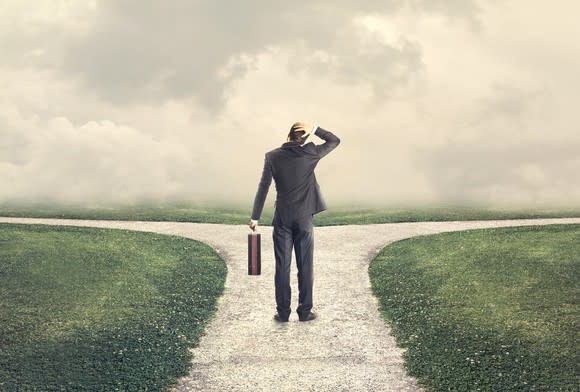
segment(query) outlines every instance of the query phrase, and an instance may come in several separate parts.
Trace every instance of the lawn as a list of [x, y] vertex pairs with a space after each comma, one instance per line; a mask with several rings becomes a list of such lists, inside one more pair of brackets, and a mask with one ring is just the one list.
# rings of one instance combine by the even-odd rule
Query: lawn
[[158, 390], [170, 385], [179, 377], [187, 374], [191, 361], [190, 348], [196, 346], [207, 322], [215, 314], [217, 298], [222, 294], [227, 271], [224, 260], [205, 244], [182, 238], [155, 234], [103, 229], [0, 224], [0, 390], [12, 391], [29, 390], [116, 390], [131, 391]]
[[428, 390], [481, 391], [576, 391], [580, 389], [580, 364], [578, 339], [579, 323], [580, 265], [580, 225], [542, 226], [476, 230], [411, 238], [386, 246], [369, 265], [373, 293], [379, 298], [381, 314], [391, 326], [399, 345], [406, 349], [404, 356], [406, 367]]
[[[247, 224], [250, 218], [253, 200], [249, 200], [246, 205], [211, 202], [195, 202], [160, 204], [116, 205], [96, 207], [32, 204], [24, 205], [8, 204], [0, 205], [0, 216], [13, 216], [49, 218], [163, 221], [239, 224]], [[315, 215], [313, 222], [315, 226], [430, 221], [450, 221], [535, 218], [580, 217], [580, 207], [505, 208], [477, 206], [415, 206], [411, 207], [368, 205], [337, 205], [329, 204], [327, 210]], [[260, 221], [262, 226], [270, 226], [274, 212], [273, 203], [266, 203]]]

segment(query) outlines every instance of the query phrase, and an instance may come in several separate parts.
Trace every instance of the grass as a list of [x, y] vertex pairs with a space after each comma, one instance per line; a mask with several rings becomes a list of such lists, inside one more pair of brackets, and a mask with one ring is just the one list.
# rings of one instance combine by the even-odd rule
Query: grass
[[191, 361], [190, 348], [196, 346], [206, 324], [215, 312], [217, 299], [223, 293], [226, 271], [225, 262], [207, 245], [183, 238], [146, 233], [104, 229], [0, 224], [0, 391], [101, 390], [143, 391], [163, 389], [188, 372]]
[[580, 359], [578, 353], [580, 274], [580, 225], [551, 225], [547, 226], [476, 230], [419, 237], [398, 242], [385, 247], [370, 264], [369, 269], [373, 292], [379, 299], [381, 314], [391, 326], [399, 345], [405, 348], [404, 359], [409, 372], [429, 390], [477, 391], [576, 391], [580, 389]]
[[[32, 204], [24, 205], [8, 204], [0, 205], [0, 216], [17, 216], [47, 218], [165, 221], [235, 224], [248, 224], [251, 212], [251, 201], [246, 205], [204, 202], [190, 202], [186, 203], [122, 205], [105, 207], [93, 207]], [[449, 206], [413, 207], [346, 205], [329, 205], [328, 209], [314, 216], [314, 226], [320, 226], [404, 222], [474, 220], [569, 217], [580, 217], [580, 207], [507, 208], [472, 206]], [[260, 225], [270, 226], [275, 209], [267, 203], [260, 219]]]
[[387, 223], [437, 221], [458, 221], [481, 220], [510, 219], [539, 218], [580, 217], [580, 208], [549, 208], [545, 207], [536, 209], [530, 208], [510, 208], [488, 207], [469, 206], [391, 207], [387, 206], [383, 207], [376, 206], [372, 207], [339, 206], [323, 212], [319, 215], [315, 215], [315, 221], [318, 226]]

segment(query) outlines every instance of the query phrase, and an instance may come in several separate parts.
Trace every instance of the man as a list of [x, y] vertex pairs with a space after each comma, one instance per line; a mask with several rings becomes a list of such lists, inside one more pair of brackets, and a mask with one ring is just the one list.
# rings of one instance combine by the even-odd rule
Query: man
[[[294, 248], [298, 272], [299, 304], [296, 310], [300, 321], [309, 321], [316, 318], [316, 314], [312, 312], [313, 262], [313, 215], [327, 209], [314, 173], [315, 168], [320, 160], [339, 145], [340, 139], [330, 132], [319, 127], [297, 122], [291, 126], [287, 141], [280, 147], [266, 153], [262, 175], [254, 202], [251, 219], [249, 225], [252, 230], [256, 229], [272, 179], [274, 177], [277, 193], [274, 216], [272, 221], [274, 249], [276, 263], [275, 276], [275, 287], [277, 311], [273, 318], [280, 322], [287, 322], [291, 312], [291, 298], [290, 275], [292, 248]], [[311, 132], [326, 141], [322, 144], [305, 143]]]

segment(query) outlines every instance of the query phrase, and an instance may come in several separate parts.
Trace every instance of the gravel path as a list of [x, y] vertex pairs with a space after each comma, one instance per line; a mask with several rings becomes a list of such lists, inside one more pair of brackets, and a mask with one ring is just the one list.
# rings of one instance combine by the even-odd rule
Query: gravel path
[[[320, 318], [308, 323], [298, 322], [296, 313], [291, 314], [290, 323], [278, 324], [272, 318], [275, 311], [274, 288], [274, 262], [271, 227], [259, 227], [262, 237], [262, 276], [247, 276], [247, 226], [235, 225], [165, 222], [101, 221], [0, 217], [0, 222], [117, 228], [177, 235], [202, 241], [214, 247], [227, 262], [228, 270], [225, 293], [219, 302], [219, 308], [199, 346], [195, 349], [191, 373], [180, 381], [174, 391], [415, 391], [420, 389], [415, 380], [406, 374], [401, 358], [402, 350], [397, 347], [388, 327], [380, 318], [376, 300], [372, 295], [367, 271], [368, 263], [380, 249], [391, 242], [419, 235], [479, 228], [567, 223], [580, 223], [580, 218], [454, 222], [431, 222], [315, 227], [314, 264], [314, 309]], [[297, 300], [296, 267], [292, 267], [293, 311]]]

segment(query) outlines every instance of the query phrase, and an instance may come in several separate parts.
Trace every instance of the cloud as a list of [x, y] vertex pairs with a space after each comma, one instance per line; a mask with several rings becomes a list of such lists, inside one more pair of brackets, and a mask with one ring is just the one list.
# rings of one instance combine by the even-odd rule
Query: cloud
[[[501, 144], [487, 143], [482, 139], [479, 143], [463, 143], [453, 144], [431, 151], [424, 156], [422, 162], [423, 169], [428, 173], [432, 185], [440, 199], [459, 203], [474, 202], [488, 204], [504, 203], [508, 201], [515, 204], [526, 205], [557, 203], [574, 204], [580, 199], [580, 183], [571, 181], [580, 166], [578, 154], [580, 143], [569, 144], [555, 143], [547, 144], [524, 141]], [[566, 193], [562, 194], [562, 189], [566, 189]]]
[[[224, 103], [224, 94], [231, 82], [245, 73], [251, 66], [251, 62], [239, 62], [226, 73], [215, 72], [231, 62], [232, 58], [245, 55], [250, 59], [270, 47], [304, 47], [305, 52], [323, 51], [329, 54], [337, 67], [341, 68], [341, 82], [358, 81], [361, 77], [373, 83], [378, 90], [385, 86], [384, 74], [400, 72], [387, 67], [417, 65], [418, 52], [410, 44], [401, 49], [369, 42], [369, 35], [351, 26], [353, 17], [370, 13], [384, 14], [397, 11], [405, 2], [364, 1], [353, 3], [349, 1], [305, 1], [277, 3], [258, 1], [228, 4], [227, 12], [219, 2], [198, 1], [150, 2], [103, 0], [73, 4], [59, 3], [60, 13], [44, 1], [39, 11], [28, 19], [22, 16], [13, 18], [15, 30], [6, 30], [14, 61], [20, 64], [29, 63], [78, 79], [84, 89], [94, 91], [105, 100], [125, 105], [143, 101], [156, 102], [194, 96], [207, 108], [218, 110]], [[449, 6], [450, 1], [438, 1], [434, 7], [431, 2], [413, 1], [414, 7], [445, 13], [471, 15], [470, 1], [464, 1], [462, 7]], [[24, 27], [31, 22], [35, 28]], [[12, 13], [20, 9], [13, 5]], [[59, 23], [45, 15], [54, 16]]]
[[[192, 198], [196, 195], [225, 195], [235, 201], [252, 202], [265, 152], [282, 144], [290, 124], [298, 120], [315, 122], [341, 137], [341, 146], [318, 165], [317, 176], [327, 200], [395, 203], [413, 201], [575, 202], [580, 196], [574, 177], [580, 167], [572, 152], [580, 142], [575, 128], [579, 51], [575, 38], [580, 32], [572, 15], [578, 4], [569, 1], [565, 7], [514, 0], [489, 2], [449, 0], [351, 1], [244, 2], [228, 4], [227, 12], [218, 2], [200, 1], [151, 2], [96, 0], [68, 2], [40, 0], [34, 6], [17, 0], [0, 4], [0, 45], [4, 51], [0, 64], [0, 182], [11, 185], [0, 190], [0, 201], [25, 199], [87, 202], [133, 201], [143, 198]], [[273, 203], [275, 192], [273, 185], [268, 202]]]
[[549, 90], [526, 90], [512, 86], [497, 85], [490, 87], [490, 95], [476, 101], [476, 107], [470, 112], [457, 115], [463, 124], [456, 134], [437, 146], [423, 148], [417, 167], [426, 174], [439, 199], [462, 202], [475, 201], [482, 203], [496, 203], [509, 202], [529, 205], [545, 203], [560, 203], [573, 204], [580, 200], [580, 183], [574, 180], [574, 174], [580, 167], [580, 136], [572, 131], [573, 126], [569, 123], [557, 123], [552, 115], [557, 112], [559, 103]]
[[[162, 198], [167, 194], [182, 193], [185, 189], [193, 193], [196, 188], [184, 189], [183, 175], [194, 172], [198, 164], [188, 153], [185, 147], [157, 140], [134, 129], [107, 121], [89, 122], [77, 128], [65, 117], [57, 117], [45, 122], [34, 118], [24, 118], [17, 112], [3, 109], [0, 113], [0, 126], [3, 130], [0, 153], [3, 157], [0, 168], [0, 177], [5, 185], [0, 192], [0, 199], [10, 200], [17, 196], [22, 200], [48, 200], [78, 203], [87, 202], [135, 202], [145, 197]], [[160, 189], [156, 184], [164, 184]]]

